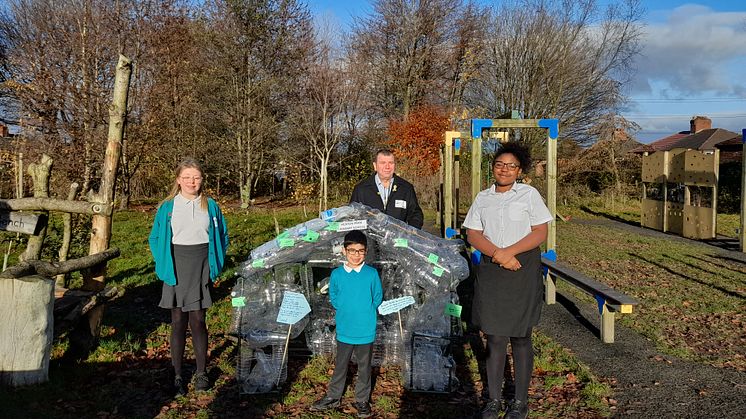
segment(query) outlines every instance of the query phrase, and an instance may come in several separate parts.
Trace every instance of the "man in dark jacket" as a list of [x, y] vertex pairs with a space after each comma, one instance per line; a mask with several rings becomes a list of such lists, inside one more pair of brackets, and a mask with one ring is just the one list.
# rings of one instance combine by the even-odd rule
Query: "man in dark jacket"
[[414, 188], [410, 183], [395, 174], [395, 159], [391, 150], [383, 149], [376, 153], [373, 163], [375, 173], [363, 180], [354, 187], [350, 202], [358, 202], [382, 211], [386, 214], [403, 221], [417, 228], [422, 228], [424, 218], [423, 213], [418, 203]]

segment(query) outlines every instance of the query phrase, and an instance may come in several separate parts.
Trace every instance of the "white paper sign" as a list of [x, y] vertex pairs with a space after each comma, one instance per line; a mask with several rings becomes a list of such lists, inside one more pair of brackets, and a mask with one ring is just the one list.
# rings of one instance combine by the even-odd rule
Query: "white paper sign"
[[341, 232], [355, 230], [363, 230], [367, 229], [367, 220], [354, 220], [339, 222], [339, 226], [337, 231]]
[[399, 208], [406, 209], [407, 207], [407, 202], [404, 200], [395, 200], [395, 208]]
[[382, 315], [385, 315], [399, 311], [404, 308], [415, 303], [413, 296], [404, 296], [395, 299], [384, 301], [381, 304], [378, 308], [378, 312]]
[[276, 321], [281, 323], [293, 325], [311, 312], [311, 308], [304, 295], [297, 292], [285, 291], [279, 312]]

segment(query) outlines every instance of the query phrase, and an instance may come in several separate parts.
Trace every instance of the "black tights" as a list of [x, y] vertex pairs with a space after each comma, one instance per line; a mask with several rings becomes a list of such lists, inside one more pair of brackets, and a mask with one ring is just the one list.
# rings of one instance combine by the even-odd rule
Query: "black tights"
[[509, 339], [512, 349], [515, 374], [515, 399], [527, 402], [528, 396], [528, 389], [531, 379], [533, 367], [533, 352], [531, 335], [524, 337], [509, 337], [503, 336], [487, 335], [488, 356], [486, 363], [489, 397], [493, 399], [501, 400], [507, 351], [507, 344]]
[[196, 373], [204, 373], [206, 368], [207, 352], [207, 330], [205, 320], [205, 309], [198, 310], [194, 311], [184, 312], [179, 308], [171, 308], [171, 315], [172, 318], [170, 344], [172, 363], [176, 375], [181, 375], [182, 364], [185, 348], [187, 327], [191, 328], [193, 347], [196, 359], [197, 369]]

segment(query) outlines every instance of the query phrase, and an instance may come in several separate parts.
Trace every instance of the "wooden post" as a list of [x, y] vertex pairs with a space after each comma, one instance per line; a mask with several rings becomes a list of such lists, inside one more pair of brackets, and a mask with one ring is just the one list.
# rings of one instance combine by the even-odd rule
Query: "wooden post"
[[[33, 181], [33, 194], [35, 198], [48, 198], [50, 170], [54, 159], [43, 153], [39, 163], [33, 163], [29, 165], [28, 171]], [[41, 227], [37, 229], [38, 234], [29, 237], [26, 249], [19, 259], [24, 260], [36, 260], [40, 258], [43, 242], [46, 234], [47, 214], [43, 213], [40, 221]]]
[[746, 129], [742, 129], [742, 150], [741, 161], [742, 165], [741, 168], [742, 172], [741, 187], [741, 203], [740, 226], [739, 235], [740, 249], [742, 252], [746, 252]]
[[[67, 212], [63, 214], [63, 225], [64, 227], [62, 243], [58, 253], [59, 262], [66, 261], [68, 256], [71, 240], [72, 218], [72, 214]], [[73, 182], [70, 186], [67, 199], [70, 201], [74, 200], [79, 188], [79, 184], [77, 182]], [[64, 274], [57, 275], [55, 282], [58, 287], [66, 287], [65, 279], [66, 275]]]
[[603, 304], [602, 308], [600, 328], [600, 336], [603, 343], [614, 343], [614, 338], [615, 312], [610, 310], [609, 309], [607, 304]]
[[667, 233], [668, 229], [668, 197], [667, 191], [668, 175], [670, 164], [670, 156], [668, 151], [663, 151], [664, 154], [663, 159], [663, 172], [663, 184], [662, 188], [663, 196], [663, 218], [662, 223], [663, 227], [662, 231]]
[[[644, 181], [642, 181], [642, 202], [644, 202], [647, 198], [647, 191], [646, 182]], [[644, 152], [643, 155], [643, 159], [644, 161], [644, 157], [648, 156], [650, 154], [648, 152]]]
[[[109, 131], [100, 186], [98, 192], [95, 196], [95, 200], [107, 204], [112, 204], [114, 195], [116, 176], [120, 157], [126, 117], [128, 91], [132, 67], [131, 62], [127, 57], [120, 55], [116, 70], [115, 83], [112, 102], [109, 113]], [[92, 227], [89, 254], [99, 253], [107, 249], [110, 243], [112, 216], [94, 215], [92, 219]], [[84, 277], [83, 290], [98, 291], [103, 290], [105, 281], [106, 265], [102, 264], [101, 266], [93, 267]]]
[[16, 188], [16, 198], [22, 198], [24, 193], [23, 190], [23, 153], [18, 153], [18, 162], [16, 167], [17, 171]]
[[0, 324], [0, 379], [0, 385], [16, 386], [43, 383], [48, 380], [49, 363], [53, 337], [54, 282], [38, 274], [17, 279], [0, 279], [0, 316], [3, 320]]
[[453, 143], [454, 133], [458, 134], [458, 132], [449, 131], [445, 133], [444, 148], [444, 201], [443, 211], [444, 215], [444, 224], [443, 229], [453, 227], [453, 222], [452, 218], [453, 212]]
[[552, 250], [556, 250], [556, 220], [557, 210], [556, 206], [557, 184], [557, 138], [552, 138], [551, 134], [548, 134], [547, 143], [547, 163], [546, 167], [547, 191], [547, 206], [551, 214], [552, 220], [548, 225], [548, 232], [546, 246], [547, 251]]
[[459, 206], [460, 178], [460, 159], [461, 139], [457, 137], [458, 138], [454, 138], [454, 182], [455, 186], [454, 199], [454, 203], [453, 228], [458, 230], [460, 229], [459, 214]]
[[547, 273], [544, 275], [545, 295], [545, 304], [556, 304], [556, 279], [552, 274], [551, 270], [547, 269]]
[[439, 152], [439, 159], [440, 163], [439, 170], [439, 184], [438, 197], [437, 208], [436, 227], [439, 227], [441, 237], [444, 236], [444, 193], [444, 152], [443, 147], [440, 147]]
[[477, 195], [482, 189], [481, 175], [482, 161], [482, 142], [481, 138], [472, 138], [471, 143], [472, 144], [471, 151], [471, 200], [473, 202]]
[[714, 174], [715, 178], [713, 187], [712, 188], [712, 234], [711, 238], [716, 238], [717, 234], [717, 214], [718, 192], [719, 170], [720, 149], [716, 148], [714, 152]]

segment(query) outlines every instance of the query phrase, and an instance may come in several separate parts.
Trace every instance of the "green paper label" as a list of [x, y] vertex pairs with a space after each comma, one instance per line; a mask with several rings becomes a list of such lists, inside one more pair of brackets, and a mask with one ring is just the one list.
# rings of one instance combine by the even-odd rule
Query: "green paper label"
[[325, 230], [332, 231], [338, 231], [339, 227], [339, 222], [330, 222], [326, 228], [325, 226]]
[[444, 313], [451, 316], [455, 317], [460, 318], [462, 309], [462, 306], [461, 306], [457, 304], [450, 303], [446, 304]]
[[443, 268], [439, 266], [435, 266], [432, 272], [432, 273], [438, 277], [440, 277], [442, 276], [444, 272], [444, 268]]
[[241, 296], [243, 297], [236, 297], [232, 298], [231, 303], [233, 307], [241, 307], [245, 306], [245, 303], [246, 297]]
[[283, 239], [281, 239], [279, 243], [279, 247], [282, 248], [293, 247], [295, 243], [295, 239], [285, 238]]
[[408, 246], [408, 240], [403, 238], [396, 238], [394, 242], [394, 247], [400, 247], [407, 248]]
[[432, 253], [431, 252], [428, 256], [428, 261], [433, 264], [434, 264], [438, 263], [439, 259], [440, 258], [436, 255]]
[[258, 259], [252, 261], [252, 265], [251, 266], [255, 268], [261, 268], [265, 267], [265, 263], [264, 259]]
[[289, 231], [287, 229], [277, 236], [278, 241], [279, 240], [286, 238], [289, 236]]
[[303, 238], [304, 241], [309, 242], [315, 242], [319, 239], [320, 235], [317, 231], [309, 230]]

